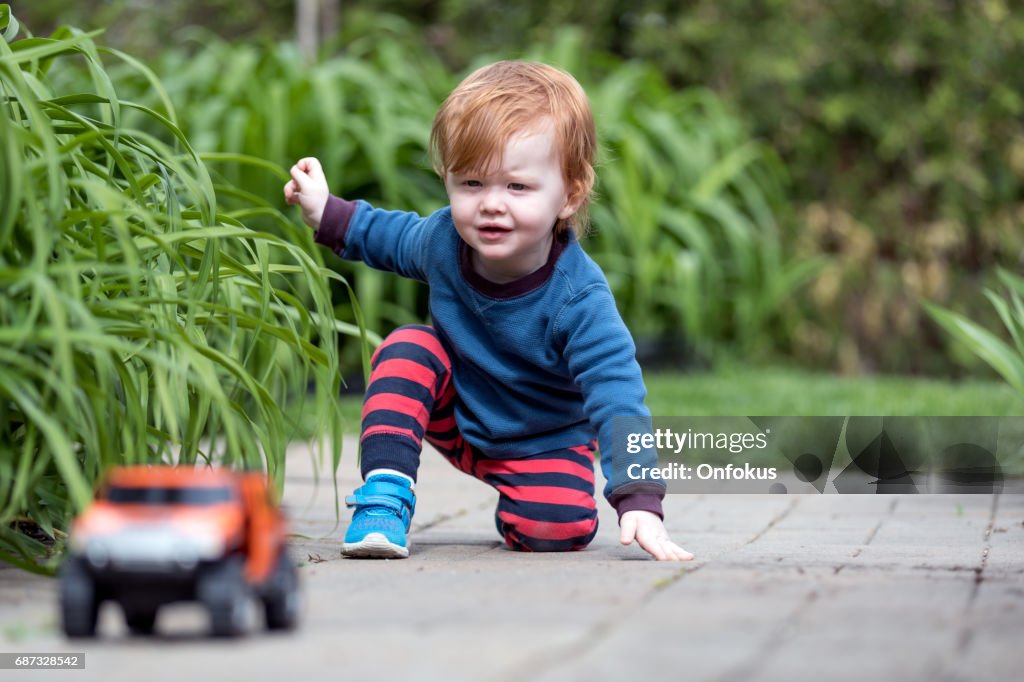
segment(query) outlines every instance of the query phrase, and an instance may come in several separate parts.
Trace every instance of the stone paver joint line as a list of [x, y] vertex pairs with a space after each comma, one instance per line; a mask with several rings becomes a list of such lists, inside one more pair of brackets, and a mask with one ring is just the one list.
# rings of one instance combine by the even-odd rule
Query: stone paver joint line
[[768, 524], [746, 542], [743, 545], [750, 545], [757, 541], [766, 533], [785, 518], [799, 505], [800, 497], [794, 497], [791, 501], [788, 507], [771, 519]]
[[963, 614], [963, 628], [958, 639], [957, 650], [959, 654], [965, 653], [969, 647], [974, 637], [974, 630], [970, 616], [978, 597], [984, 579], [984, 573], [991, 548], [991, 536], [995, 523], [1000, 495], [994, 493], [992, 500], [988, 521], [982, 537], [984, 543], [979, 564], [973, 569], [975, 574], [973, 584]]
[[[887, 519], [893, 516], [900, 500], [894, 498], [889, 504], [887, 516], [879, 520], [868, 534], [862, 546], [857, 548], [850, 554], [850, 558], [855, 558], [859, 557], [865, 548], [870, 545]], [[838, 575], [841, 571], [849, 565], [847, 561], [834, 568], [833, 575]]]

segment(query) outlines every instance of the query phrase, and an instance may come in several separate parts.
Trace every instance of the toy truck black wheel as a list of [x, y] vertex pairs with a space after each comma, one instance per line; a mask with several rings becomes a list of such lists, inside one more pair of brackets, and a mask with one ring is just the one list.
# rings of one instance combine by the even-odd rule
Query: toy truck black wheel
[[99, 604], [93, 579], [83, 559], [79, 557], [72, 557], [65, 562], [60, 571], [59, 589], [61, 606], [62, 627], [66, 636], [71, 638], [95, 637]]
[[122, 605], [126, 624], [130, 632], [134, 635], [151, 635], [154, 633], [157, 614], [157, 608], [151, 607], [141, 607], [137, 606], [131, 607]]
[[249, 589], [244, 577], [244, 563], [241, 557], [231, 557], [207, 569], [200, 578], [198, 586], [199, 599], [209, 613], [211, 634], [217, 637], [234, 637], [244, 633], [248, 619], [248, 611], [251, 604]]
[[283, 551], [279, 557], [273, 573], [268, 581], [263, 596], [263, 602], [265, 614], [265, 622], [267, 630], [293, 630], [297, 624], [300, 604], [297, 572], [294, 564], [287, 552]]

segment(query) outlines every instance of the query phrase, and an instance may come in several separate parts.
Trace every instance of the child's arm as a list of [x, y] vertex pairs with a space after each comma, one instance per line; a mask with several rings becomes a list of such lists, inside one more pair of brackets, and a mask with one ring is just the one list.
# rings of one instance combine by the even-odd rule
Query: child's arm
[[311, 156], [300, 160], [290, 169], [291, 179], [283, 188], [286, 202], [301, 207], [304, 222], [316, 230], [315, 241], [348, 260], [360, 260], [374, 268], [396, 273], [404, 277], [426, 282], [424, 262], [426, 230], [422, 229], [427, 221], [417, 213], [377, 209], [362, 201], [349, 201], [330, 195], [326, 178], [319, 161]]
[[[613, 297], [606, 285], [592, 285], [581, 291], [560, 311], [555, 333], [563, 342], [563, 351], [572, 374], [583, 395], [585, 411], [597, 431], [602, 465], [607, 481], [605, 495], [620, 514], [621, 543], [629, 545], [635, 539], [642, 548], [658, 560], [691, 560], [693, 555], [671, 541], [661, 519], [661, 501], [666, 486], [660, 481], [626, 480], [623, 453], [615, 453], [613, 420], [620, 419], [620, 429], [629, 423], [639, 429], [650, 428], [650, 415], [645, 405], [646, 392], [631, 337], [616, 309]], [[656, 451], [649, 449], [628, 460], [650, 466], [656, 465]]]

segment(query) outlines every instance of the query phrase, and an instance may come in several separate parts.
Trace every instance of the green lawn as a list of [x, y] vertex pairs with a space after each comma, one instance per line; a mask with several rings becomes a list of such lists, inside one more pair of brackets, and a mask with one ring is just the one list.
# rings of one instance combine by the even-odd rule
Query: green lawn
[[[749, 368], [732, 366], [707, 373], [653, 373], [646, 376], [649, 393], [648, 404], [655, 417], [721, 416], [1024, 416], [1024, 397], [999, 380], [977, 380], [957, 382], [894, 376], [846, 378], [829, 374], [778, 368]], [[355, 396], [341, 398], [345, 432], [356, 433], [359, 429], [361, 399]], [[1015, 475], [1024, 474], [1024, 452], [1015, 452], [1003, 462], [1006, 472]], [[315, 434], [315, 427], [301, 415], [299, 431]], [[786, 463], [764, 460], [769, 465]]]
[[646, 377], [649, 393], [648, 404], [653, 414], [659, 416], [807, 415], [864, 416], [906, 415], [911, 416], [947, 415], [974, 416], [999, 416], [1024, 415], [1024, 397], [999, 380], [957, 382], [905, 377], [881, 376], [851, 378], [799, 370], [734, 367], [701, 374], [653, 374]]
[[[681, 374], [675, 373], [653, 373], [646, 376], [649, 408], [655, 416], [675, 416], [834, 415], [839, 416], [938, 415], [985, 416], [1024, 415], [1024, 397], [1002, 382], [998, 380], [957, 382], [891, 376], [850, 378], [790, 369], [729, 367], [710, 373]], [[343, 397], [342, 405], [347, 431], [358, 431], [361, 403], [360, 397]]]

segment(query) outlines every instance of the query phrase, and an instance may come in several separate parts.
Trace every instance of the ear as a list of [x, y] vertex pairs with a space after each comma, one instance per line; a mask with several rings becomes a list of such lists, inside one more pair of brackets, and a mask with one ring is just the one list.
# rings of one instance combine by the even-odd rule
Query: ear
[[559, 212], [558, 215], [559, 220], [567, 220], [575, 214], [579, 207], [579, 202], [574, 202], [568, 201]]
[[582, 182], [576, 181], [567, 195], [566, 202], [558, 214], [559, 220], [566, 220], [575, 214], [578, 210], [587, 194], [587, 191]]

